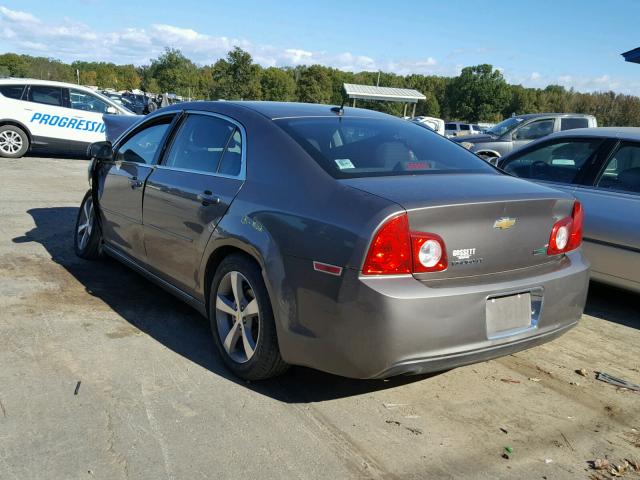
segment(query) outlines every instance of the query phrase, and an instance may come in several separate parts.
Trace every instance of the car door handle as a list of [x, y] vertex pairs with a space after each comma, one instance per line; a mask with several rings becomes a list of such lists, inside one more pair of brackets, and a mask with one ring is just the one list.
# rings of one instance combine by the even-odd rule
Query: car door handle
[[139, 188], [143, 186], [143, 182], [139, 181], [137, 177], [136, 178], [135, 176], [130, 179], [130, 185], [132, 189], [134, 189]]
[[220, 197], [213, 195], [213, 193], [212, 192], [207, 190], [197, 195], [197, 199], [200, 201], [203, 206], [214, 205], [218, 205], [221, 201]]

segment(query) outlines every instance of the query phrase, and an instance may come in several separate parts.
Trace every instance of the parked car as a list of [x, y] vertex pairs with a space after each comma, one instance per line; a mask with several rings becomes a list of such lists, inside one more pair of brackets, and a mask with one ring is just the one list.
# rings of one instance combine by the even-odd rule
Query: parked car
[[78, 212], [74, 249], [81, 258], [95, 259], [102, 251], [129, 265], [197, 309], [209, 319], [218, 351], [231, 371], [247, 379], [267, 378], [283, 371], [287, 364], [304, 365], [349, 377], [378, 378], [445, 369], [515, 352], [550, 340], [577, 324], [585, 303], [589, 269], [580, 249], [581, 207], [569, 194], [509, 176], [443, 137], [402, 119], [367, 110], [322, 105], [233, 101], [180, 103], [144, 117], [113, 140], [92, 145], [91, 185]]
[[479, 126], [475, 124], [471, 124], [460, 122], [447, 122], [445, 125], [445, 135], [448, 137], [456, 137], [480, 134], [482, 130]]
[[429, 128], [439, 134], [445, 136], [445, 124], [444, 120], [438, 118], [426, 116], [418, 116], [411, 119], [411, 121], [418, 124], [423, 125]]
[[105, 127], [103, 121], [103, 114], [132, 115], [130, 111], [111, 100], [88, 88], [76, 85], [42, 80], [9, 78], [0, 80], [0, 157], [19, 158], [25, 155], [30, 149], [77, 154], [84, 154], [91, 143], [105, 139]]
[[145, 95], [141, 94], [135, 94], [130, 92], [126, 92], [122, 95], [124, 99], [126, 99], [132, 104], [133, 108], [129, 108], [137, 114], [141, 115], [145, 115], [156, 109], [157, 105], [153, 105], [150, 110], [151, 99]]
[[584, 233], [584, 250], [592, 266], [591, 275], [593, 279], [640, 292], [640, 128], [598, 128], [574, 130], [553, 134], [499, 160], [499, 166], [508, 173], [559, 188], [575, 196], [583, 205], [585, 214]]
[[582, 114], [569, 114], [547, 113], [545, 114], [529, 114], [509, 118], [487, 130], [481, 135], [474, 135], [454, 140], [491, 163], [495, 163], [498, 158], [531, 142], [555, 132], [569, 130], [578, 128], [597, 127], [597, 122], [595, 116]]

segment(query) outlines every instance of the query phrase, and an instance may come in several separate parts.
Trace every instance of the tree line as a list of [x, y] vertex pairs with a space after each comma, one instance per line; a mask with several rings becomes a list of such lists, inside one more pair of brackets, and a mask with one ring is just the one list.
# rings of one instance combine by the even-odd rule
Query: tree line
[[[379, 81], [380, 86], [416, 89], [425, 95], [426, 99], [417, 103], [416, 114], [470, 122], [496, 122], [516, 114], [546, 112], [571, 112], [594, 114], [601, 126], [640, 126], [640, 98], [613, 92], [582, 93], [556, 85], [550, 85], [543, 89], [508, 84], [500, 71], [487, 64], [465, 67], [457, 77], [413, 74], [404, 76], [383, 72], [347, 72], [334, 68], [319, 65], [265, 68], [255, 63], [249, 53], [236, 47], [223, 58], [210, 65], [199, 66], [189, 59], [179, 50], [168, 48], [146, 66], [118, 65], [113, 63], [76, 61], [69, 64], [55, 59], [10, 53], [0, 55], [0, 75], [55, 80], [76, 83], [78, 73], [81, 84], [121, 90], [141, 89], [153, 93], [169, 92], [197, 99], [230, 99], [292, 101], [337, 104], [342, 102], [342, 84], [347, 83], [375, 85]], [[358, 101], [358, 106], [398, 115], [402, 115], [403, 105], [394, 103]]]

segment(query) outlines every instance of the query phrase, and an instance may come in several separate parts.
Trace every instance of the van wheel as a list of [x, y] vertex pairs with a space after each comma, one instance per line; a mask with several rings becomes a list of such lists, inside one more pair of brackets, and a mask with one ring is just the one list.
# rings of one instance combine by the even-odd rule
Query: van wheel
[[288, 366], [281, 358], [277, 339], [275, 323], [270, 300], [259, 268], [252, 260], [242, 255], [233, 254], [224, 259], [217, 269], [210, 288], [209, 313], [211, 328], [216, 345], [225, 364], [233, 373], [247, 380], [259, 380], [276, 376], [284, 372]]
[[29, 139], [26, 133], [20, 128], [13, 125], [6, 125], [1, 127], [0, 128], [0, 156], [7, 158], [19, 158], [25, 155], [29, 148]]
[[92, 198], [92, 192], [90, 189], [85, 195], [80, 207], [78, 213], [74, 235], [74, 248], [76, 255], [84, 259], [91, 260], [95, 260], [101, 257], [101, 232], [96, 220], [96, 216]]

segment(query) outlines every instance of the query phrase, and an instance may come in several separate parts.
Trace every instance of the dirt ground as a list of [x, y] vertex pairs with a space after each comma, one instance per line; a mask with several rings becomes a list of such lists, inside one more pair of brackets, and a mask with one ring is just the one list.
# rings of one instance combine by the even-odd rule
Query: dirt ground
[[[477, 478], [481, 479], [526, 478], [548, 479], [613, 478], [611, 473], [593, 471], [588, 462], [599, 458], [640, 460], [640, 394], [596, 381], [594, 372], [603, 371], [640, 384], [640, 296], [593, 284], [584, 316], [578, 327], [551, 343], [507, 357], [430, 376], [396, 378], [386, 381], [355, 381], [296, 367], [276, 380], [247, 384], [229, 375], [216, 355], [206, 322], [196, 312], [115, 261], [87, 262], [74, 257], [72, 235], [77, 208], [87, 187], [85, 160], [29, 158], [0, 162], [0, 479], [46, 479], [347, 478]], [[640, 478], [640, 473], [629, 472], [623, 478]], [[576, 374], [575, 369], [586, 369], [587, 377]], [[504, 459], [505, 446], [513, 451]]]

